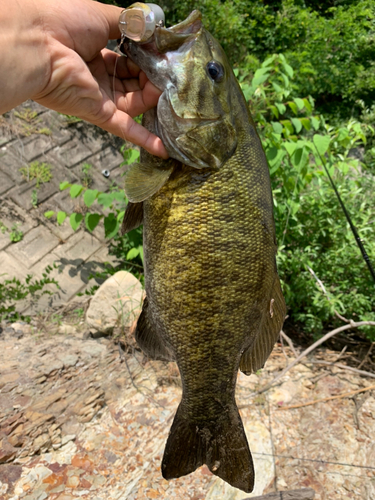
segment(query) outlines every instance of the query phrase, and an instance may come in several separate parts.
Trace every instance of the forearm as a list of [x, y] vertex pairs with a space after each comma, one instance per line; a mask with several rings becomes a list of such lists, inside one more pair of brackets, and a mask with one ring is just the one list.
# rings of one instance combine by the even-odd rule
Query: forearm
[[42, 90], [48, 80], [50, 71], [48, 54], [46, 50], [46, 36], [42, 28], [37, 2], [30, 0], [0, 0], [0, 24], [1, 28], [0, 37], [0, 114], [8, 111]]

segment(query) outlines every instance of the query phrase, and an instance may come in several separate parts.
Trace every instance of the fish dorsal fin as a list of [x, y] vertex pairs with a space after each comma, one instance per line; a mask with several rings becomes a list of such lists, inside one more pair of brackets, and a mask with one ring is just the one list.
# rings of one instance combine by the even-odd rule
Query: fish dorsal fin
[[206, 167], [219, 168], [229, 158], [231, 157], [235, 150], [237, 145], [237, 135], [235, 129], [229, 120], [218, 120], [216, 122], [198, 126], [176, 139], [178, 146], [185, 155], [194, 162], [197, 159], [204, 163]]
[[121, 234], [123, 235], [134, 229], [138, 228], [143, 222], [143, 202], [137, 203], [133, 203], [129, 202], [126, 209], [124, 216], [121, 230]]
[[270, 302], [267, 306], [267, 310], [265, 313], [265, 317], [260, 331], [254, 342], [250, 347], [246, 349], [242, 355], [240, 363], [240, 370], [247, 375], [254, 373], [258, 370], [263, 367], [270, 354], [277, 339], [284, 322], [286, 311], [285, 303], [282, 292], [278, 275], [277, 274], [271, 295]]
[[169, 164], [166, 168], [161, 168], [141, 163], [137, 163], [132, 165], [125, 175], [125, 193], [130, 202], [135, 203], [141, 202], [147, 199], [156, 193], [167, 181], [173, 170], [174, 166]]

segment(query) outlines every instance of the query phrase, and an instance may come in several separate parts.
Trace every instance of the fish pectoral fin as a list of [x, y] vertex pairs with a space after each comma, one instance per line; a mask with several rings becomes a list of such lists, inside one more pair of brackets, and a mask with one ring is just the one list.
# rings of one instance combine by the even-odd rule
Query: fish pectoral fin
[[137, 163], [132, 165], [125, 175], [125, 193], [130, 202], [136, 203], [141, 202], [153, 195], [162, 188], [162, 186], [166, 183], [174, 168], [174, 165], [169, 162], [165, 168], [156, 167], [147, 164]]
[[263, 367], [271, 352], [283, 325], [286, 313], [286, 307], [278, 275], [276, 273], [276, 277], [267, 311], [265, 313], [265, 318], [263, 321], [262, 326], [255, 340], [243, 353], [240, 362], [240, 369], [244, 374], [249, 375]]
[[197, 158], [209, 167], [218, 168], [227, 160], [231, 157], [235, 150], [237, 145], [237, 134], [235, 129], [229, 120], [218, 120], [205, 125], [200, 125], [183, 135], [179, 136], [176, 140], [178, 146], [185, 155], [193, 161]]
[[252, 492], [254, 485], [254, 471], [252, 458], [243, 426], [238, 410], [234, 403], [228, 410], [219, 414], [215, 420], [210, 422], [197, 422], [191, 421], [183, 409], [184, 405], [183, 400], [177, 410], [167, 441], [162, 463], [162, 474], [165, 479], [179, 478], [194, 471], [206, 463], [210, 471], [231, 485], [248, 493]]
[[129, 202], [126, 208], [122, 224], [121, 230], [121, 234], [123, 235], [134, 229], [138, 228], [143, 222], [143, 202], [137, 203], [133, 203]]
[[137, 323], [135, 335], [136, 340], [139, 346], [146, 355], [153, 359], [165, 361], [174, 361], [174, 355], [155, 328], [154, 328], [149, 319], [149, 307], [147, 297], [146, 297], [143, 303], [142, 311]]

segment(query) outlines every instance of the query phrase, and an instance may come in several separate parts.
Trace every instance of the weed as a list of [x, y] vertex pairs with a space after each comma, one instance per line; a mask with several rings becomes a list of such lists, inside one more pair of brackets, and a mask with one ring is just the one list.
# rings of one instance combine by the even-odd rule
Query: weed
[[32, 191], [31, 198], [31, 203], [34, 209], [36, 209], [38, 204], [38, 194], [37, 189], [33, 189]]
[[40, 134], [47, 135], [51, 135], [52, 131], [46, 127], [39, 127], [39, 123], [41, 122], [41, 118], [37, 118], [38, 113], [30, 108], [25, 108], [20, 111], [14, 111], [14, 117], [18, 118], [17, 122], [17, 132], [25, 136], [29, 136], [35, 133]]
[[82, 308], [78, 308], [73, 311], [79, 319], [83, 318], [84, 314], [84, 309]]
[[15, 243], [21, 241], [23, 238], [23, 233], [21, 229], [19, 229], [17, 224], [15, 222], [12, 227], [10, 231], [9, 238], [11, 242]]
[[71, 115], [69, 115], [61, 113], [64, 117], [68, 125], [69, 125], [82, 122], [82, 119], [79, 118], [75, 116]]
[[38, 161], [34, 161], [27, 167], [21, 167], [20, 172], [25, 179], [29, 182], [35, 179], [36, 181], [36, 188], [39, 189], [41, 184], [47, 183], [52, 179], [52, 175], [51, 170], [53, 167], [45, 162], [41, 163]]
[[2, 234], [5, 234], [8, 230], [8, 229], [2, 221], [0, 221], [0, 230]]
[[9, 321], [19, 320], [19, 319], [30, 322], [30, 317], [23, 315], [16, 310], [16, 303], [22, 300], [28, 299], [31, 303], [35, 303], [44, 295], [53, 295], [54, 292], [44, 289], [47, 285], [52, 284], [56, 286], [58, 290], [60, 287], [58, 283], [55, 279], [48, 276], [57, 266], [47, 266], [43, 273], [43, 278], [39, 280], [34, 279], [32, 275], [27, 275], [23, 283], [16, 277], [6, 280], [0, 284], [0, 321], [4, 320]]
[[85, 188], [89, 188], [93, 181], [92, 172], [92, 165], [88, 163], [84, 163], [81, 168], [82, 174], [81, 178], [82, 184]]

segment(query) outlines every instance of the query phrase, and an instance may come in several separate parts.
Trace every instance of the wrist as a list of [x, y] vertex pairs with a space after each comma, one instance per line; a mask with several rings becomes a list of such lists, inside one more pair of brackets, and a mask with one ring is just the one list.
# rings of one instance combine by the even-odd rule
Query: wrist
[[44, 33], [37, 3], [32, 0], [23, 0], [22, 3], [14, 0], [5, 2], [0, 0], [0, 18], [2, 27], [0, 37], [0, 62], [1, 66], [0, 79], [1, 94], [0, 99], [0, 114], [5, 112], [20, 104], [37, 93], [45, 86], [49, 76], [49, 59], [47, 51], [46, 35]]

